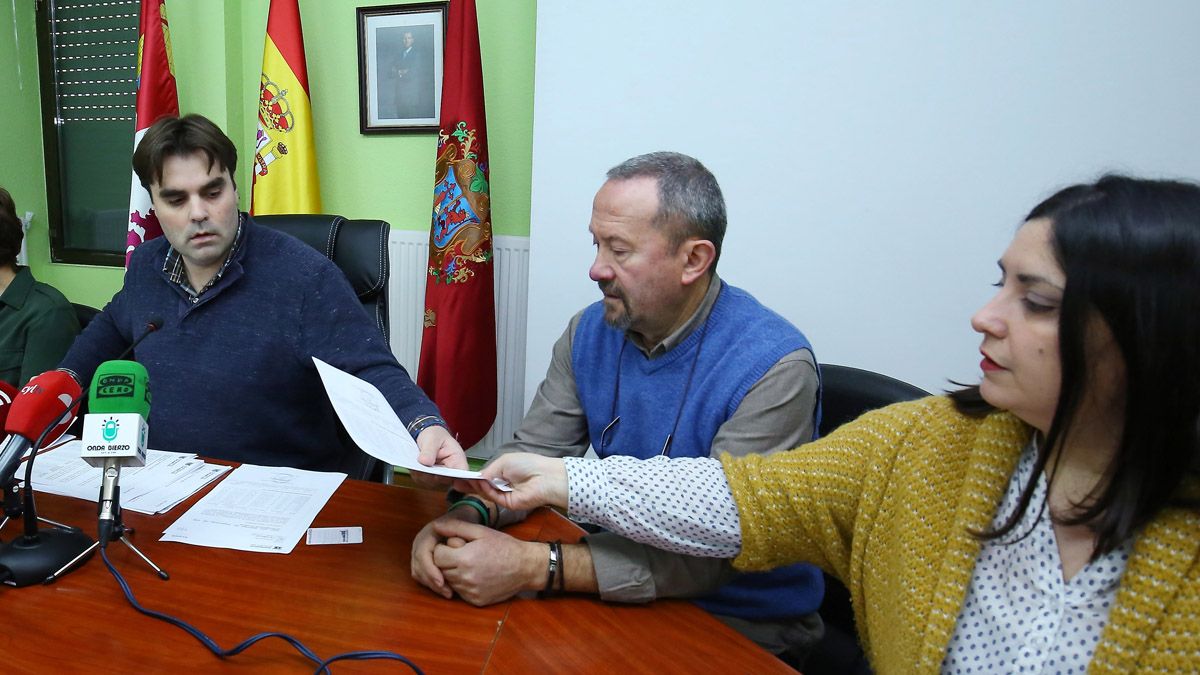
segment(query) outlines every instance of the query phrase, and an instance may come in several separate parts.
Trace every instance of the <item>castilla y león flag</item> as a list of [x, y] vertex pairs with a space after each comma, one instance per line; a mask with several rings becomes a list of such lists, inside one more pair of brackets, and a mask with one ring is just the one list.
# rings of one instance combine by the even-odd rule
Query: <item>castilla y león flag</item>
[[[150, 126], [164, 116], [177, 116], [179, 111], [176, 82], [173, 72], [170, 37], [164, 0], [141, 0], [137, 61], [135, 131], [134, 145], [135, 149]], [[162, 230], [152, 206], [150, 195], [142, 186], [137, 176], [132, 174], [126, 254], [126, 265], [135, 247], [162, 234]]]
[[258, 121], [253, 169], [252, 212], [259, 215], [289, 213], [322, 213], [313, 130], [313, 119], [298, 0], [270, 0], [260, 87]]
[[451, 0], [448, 14], [438, 147], [437, 153], [423, 333], [418, 383], [436, 404], [461, 445], [467, 449], [486, 435], [495, 419], [497, 395], [494, 289], [489, 174], [481, 60], [474, 0]]

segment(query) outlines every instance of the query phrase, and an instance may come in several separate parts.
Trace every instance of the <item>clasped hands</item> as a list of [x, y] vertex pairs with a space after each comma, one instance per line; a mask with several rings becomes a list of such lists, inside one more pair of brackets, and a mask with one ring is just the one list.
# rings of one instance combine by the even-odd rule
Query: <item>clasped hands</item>
[[[547, 548], [544, 543], [522, 541], [479, 523], [479, 513], [470, 507], [459, 507], [427, 524], [414, 539], [411, 560], [411, 573], [415, 580], [448, 599], [456, 593], [469, 603], [481, 606], [503, 601], [522, 591], [542, 589], [546, 581]], [[513, 453], [499, 457], [482, 470], [483, 480], [455, 480], [455, 488], [463, 492], [472, 493], [511, 510], [526, 510], [545, 505], [566, 507], [567, 481], [563, 460], [525, 453]], [[512, 492], [500, 491], [489, 481], [497, 477], [509, 483]]]

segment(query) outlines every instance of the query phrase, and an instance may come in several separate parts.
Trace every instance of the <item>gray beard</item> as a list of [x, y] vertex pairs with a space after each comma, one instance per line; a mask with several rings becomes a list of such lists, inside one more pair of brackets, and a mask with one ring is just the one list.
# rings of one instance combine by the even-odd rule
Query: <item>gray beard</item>
[[622, 314], [614, 319], [610, 319], [605, 313], [604, 320], [609, 326], [618, 330], [625, 331], [629, 330], [632, 324], [632, 317], [628, 303], [624, 297], [620, 297], [621, 304], [624, 310]]
[[605, 316], [605, 322], [611, 327], [623, 331], [627, 331], [631, 326], [632, 320], [627, 310], [626, 312], [616, 319], [610, 319]]

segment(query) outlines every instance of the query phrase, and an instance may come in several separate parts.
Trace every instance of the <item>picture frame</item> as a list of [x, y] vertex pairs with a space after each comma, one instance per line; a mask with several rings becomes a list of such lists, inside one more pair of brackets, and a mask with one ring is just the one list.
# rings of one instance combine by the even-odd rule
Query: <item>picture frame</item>
[[371, 134], [437, 131], [439, 127], [447, 11], [448, 1], [399, 5], [362, 7], [357, 8], [360, 109], [360, 133]]

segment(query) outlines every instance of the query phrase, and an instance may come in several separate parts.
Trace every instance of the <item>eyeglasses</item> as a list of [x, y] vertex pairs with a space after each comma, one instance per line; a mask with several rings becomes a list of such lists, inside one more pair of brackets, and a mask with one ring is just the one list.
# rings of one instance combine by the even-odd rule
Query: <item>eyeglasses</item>
[[[600, 449], [602, 453], [606, 452], [609, 444], [616, 432], [616, 428], [621, 420], [620, 415], [616, 415], [602, 430], [601, 437]], [[667, 436], [663, 446], [659, 454], [663, 456], [667, 456], [672, 443], [675, 430], [674, 426], [671, 431]], [[679, 415], [677, 414], [675, 425], [677, 427]], [[687, 393], [685, 389], [685, 398]]]

